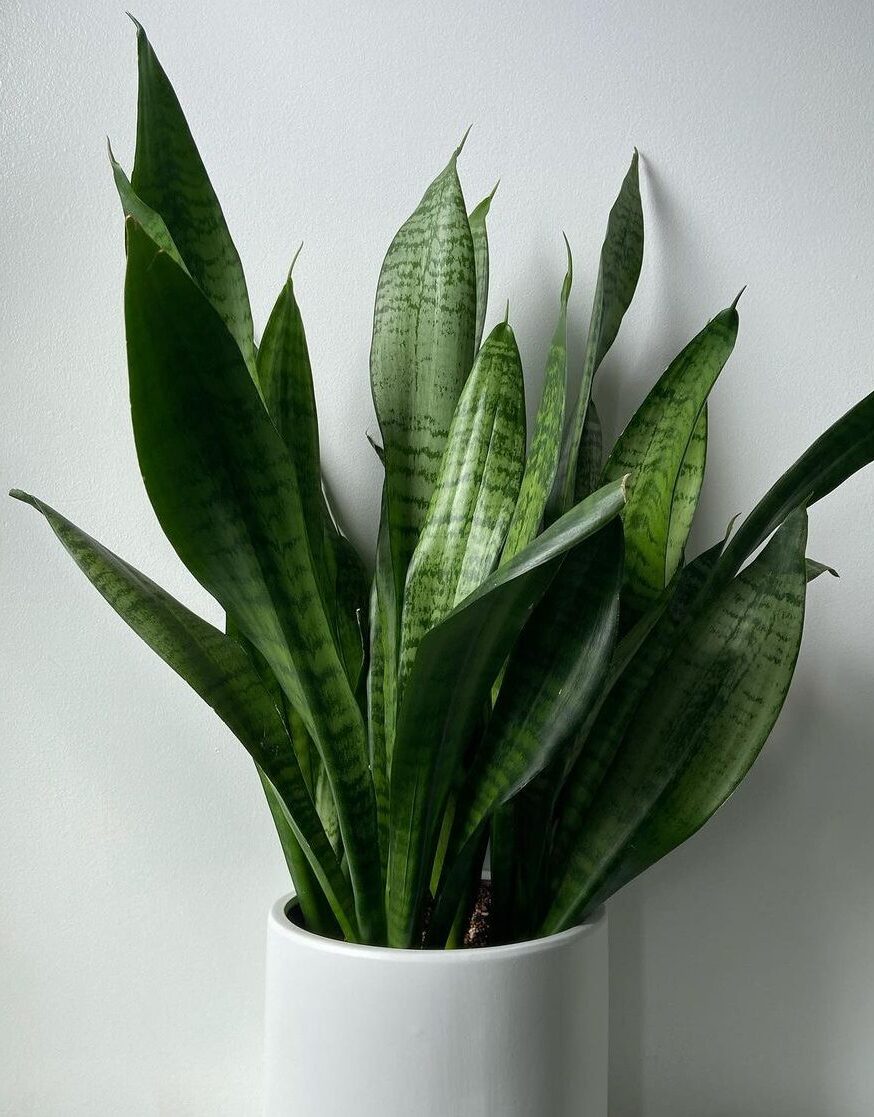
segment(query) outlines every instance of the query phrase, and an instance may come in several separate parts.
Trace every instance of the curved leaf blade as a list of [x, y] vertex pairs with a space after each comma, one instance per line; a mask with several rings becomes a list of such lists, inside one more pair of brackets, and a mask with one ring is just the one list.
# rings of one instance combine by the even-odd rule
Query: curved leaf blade
[[387, 886], [388, 930], [389, 946], [412, 946], [421, 916], [422, 902], [447, 798], [458, 767], [460, 753], [476, 727], [494, 680], [522, 628], [553, 578], [564, 554], [618, 515], [624, 503], [624, 482], [614, 482], [604, 487], [552, 525], [514, 559], [496, 571], [436, 627], [427, 632], [418, 649], [400, 707], [391, 773], [391, 840]]
[[539, 529], [558, 468], [565, 411], [567, 380], [567, 310], [572, 281], [572, 260], [570, 248], [567, 243], [567, 270], [561, 290], [559, 315], [548, 354], [542, 393], [518, 498], [500, 561], [507, 562], [534, 538]]
[[[614, 446], [603, 473], [606, 480], [632, 471], [628, 502], [623, 518], [626, 542], [626, 591], [631, 602], [641, 608], [661, 594], [676, 570], [668, 564], [678, 561], [679, 529], [670, 541], [672, 519], [677, 529], [687, 526], [689, 502], [682, 502], [683, 515], [674, 511], [674, 498], [687, 454], [708, 395], [734, 346], [739, 321], [734, 304], [716, 316], [682, 351], [654, 385]], [[700, 449], [692, 448], [693, 464], [700, 461]]]
[[498, 184], [497, 183], [488, 196], [481, 201], [469, 215], [469, 222], [474, 252], [476, 283], [476, 315], [474, 345], [473, 351], [475, 355], [479, 350], [483, 334], [488, 302], [489, 284], [489, 247], [487, 231], [487, 219]]
[[[255, 354], [252, 319], [244, 272], [221, 208], [173, 88], [140, 24], [134, 20], [137, 32], [139, 86], [135, 158], [131, 179], [132, 190], [145, 206], [160, 215], [190, 275], [217, 310], [240, 349], [251, 375], [255, 372]], [[142, 222], [142, 214], [131, 213]]]
[[363, 719], [339, 657], [322, 601], [307, 534], [299, 485], [293, 463], [247, 371], [236, 344], [213, 307], [188, 276], [135, 225], [131, 223], [125, 298], [132, 414], [139, 462], [149, 496], [164, 530], [182, 560], [262, 654], [311, 734], [331, 780], [350, 870], [361, 934], [367, 941], [381, 937], [382, 885], [376, 849], [376, 819]]
[[[801, 640], [806, 582], [805, 546], [807, 533], [806, 511], [794, 512], [756, 561], [729, 584], [688, 630], [643, 699], [573, 846], [541, 932], [550, 933], [571, 926], [604, 892], [604, 888], [626, 856], [636, 865], [647, 865], [669, 849], [695, 816], [695, 808], [683, 809], [682, 796], [696, 788], [702, 810], [725, 790], [746, 762], [757, 754], [776, 721], [791, 681]], [[719, 772], [718, 758], [735, 757], [727, 771]]]
[[553, 518], [573, 505], [580, 447], [595, 375], [616, 337], [623, 318], [633, 298], [642, 265], [644, 242], [644, 226], [639, 184], [639, 157], [635, 148], [630, 166], [610, 213], [601, 253], [592, 313], [590, 321], [579, 393], [573, 415], [565, 435], [560, 467], [551, 502]]
[[357, 940], [353, 900], [349, 887], [316, 812], [279, 711], [241, 645], [187, 609], [156, 584], [39, 499], [13, 489], [12, 495], [40, 511], [70, 555], [101, 595], [142, 640], [191, 686], [240, 740], [270, 782], [285, 809], [285, 817], [330, 902], [333, 913], [352, 942]]

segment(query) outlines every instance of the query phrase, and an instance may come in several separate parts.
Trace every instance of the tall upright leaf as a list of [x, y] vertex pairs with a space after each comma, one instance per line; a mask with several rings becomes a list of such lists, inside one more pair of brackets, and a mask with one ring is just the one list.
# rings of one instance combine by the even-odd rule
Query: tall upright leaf
[[624, 504], [624, 484], [615, 482], [602, 488], [551, 526], [513, 560], [496, 571], [421, 640], [400, 705], [391, 772], [391, 841], [387, 885], [389, 945], [412, 946], [422, 913], [422, 903], [447, 798], [458, 773], [459, 758], [481, 716], [493, 682], [520, 631], [556, 573], [564, 554], [615, 517]]
[[[683, 488], [699, 486], [703, 468], [698, 424], [709, 393], [734, 347], [738, 325], [736, 303], [716, 316], [686, 346], [652, 388], [614, 446], [604, 470], [605, 480], [633, 471], [624, 519], [626, 546], [625, 585], [629, 600], [641, 608], [659, 596], [674, 574], [682, 552], [695, 501]], [[691, 465], [685, 464], [689, 452]]]
[[574, 412], [565, 434], [560, 467], [551, 501], [553, 518], [565, 511], [574, 503], [578, 458], [595, 375], [616, 337], [623, 317], [633, 298], [642, 265], [644, 241], [644, 226], [639, 185], [638, 154], [635, 148], [630, 166], [610, 213], [602, 249], [579, 391]]
[[[807, 533], [806, 513], [803, 508], [789, 517], [762, 554], [719, 593], [708, 609], [688, 629], [645, 695], [564, 865], [560, 869], [554, 900], [541, 929], [548, 934], [570, 926], [587, 911], [626, 856], [645, 865], [680, 838], [686, 821], [681, 813], [672, 823], [669, 809], [679, 806], [684, 792], [700, 780], [701, 766], [722, 756], [743, 764], [742, 754], [755, 755], [774, 725], [791, 682], [801, 638], [806, 582], [805, 546]], [[731, 781], [735, 775], [711, 770], [710, 779]]]
[[533, 539], [539, 529], [558, 468], [565, 411], [567, 380], [567, 310], [572, 281], [572, 258], [569, 243], [565, 240], [567, 251], [567, 271], [561, 288], [559, 314], [548, 354], [542, 393], [520, 491], [502, 555], [502, 562], [508, 561]]
[[331, 781], [355, 896], [361, 935], [369, 941], [382, 937], [381, 875], [376, 850], [376, 817], [363, 720], [340, 659], [323, 605], [306, 529], [300, 486], [294, 465], [249, 376], [237, 346], [215, 310], [188, 276], [130, 220], [125, 302], [132, 412], [138, 456], [147, 491], [166, 535], [192, 573], [219, 602], [266, 660], [312, 736]]
[[698, 504], [706, 465], [708, 438], [708, 411], [705, 403], [693, 431], [677, 477], [672, 498], [666, 549], [666, 576], [667, 580], [681, 566], [684, 552]]
[[497, 183], [488, 196], [481, 201], [469, 215], [469, 223], [473, 242], [476, 278], [476, 317], [474, 347], [474, 353], [478, 352], [482, 338], [488, 302], [489, 284], [489, 247], [487, 231], [487, 219], [492, 201], [497, 188]]
[[458, 150], [425, 193], [419, 205], [394, 238], [383, 263], [377, 290], [370, 361], [372, 394], [383, 440], [386, 473], [388, 518], [396, 601], [400, 606], [407, 567], [425, 518], [455, 407], [472, 365], [476, 322], [476, 272], [473, 242], [456, 166]]
[[187, 609], [157, 585], [40, 500], [14, 489], [12, 494], [40, 511], [80, 569], [123, 620], [208, 703], [239, 739], [272, 784], [285, 809], [288, 821], [331, 905], [331, 909], [348, 938], [357, 939], [352, 895], [320, 822], [280, 714], [241, 645]]
[[[134, 19], [137, 34], [139, 84], [135, 160], [130, 184], [138, 200], [160, 215], [189, 273], [221, 316], [239, 346], [251, 375], [255, 373], [255, 354], [252, 319], [244, 273], [221, 208], [173, 88], [140, 24]], [[132, 209], [128, 213], [143, 224], [143, 215]]]
[[399, 696], [423, 635], [480, 585], [496, 565], [517, 500], [525, 453], [525, 410], [522, 366], [513, 331], [507, 322], [495, 327], [480, 350], [453, 419], [432, 498], [408, 572], [403, 610]]

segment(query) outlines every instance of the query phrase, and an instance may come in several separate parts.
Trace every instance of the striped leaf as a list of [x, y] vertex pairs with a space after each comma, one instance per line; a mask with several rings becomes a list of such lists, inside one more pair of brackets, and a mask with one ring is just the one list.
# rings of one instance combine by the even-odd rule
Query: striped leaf
[[401, 695], [422, 637], [483, 582], [497, 564], [519, 491], [525, 451], [525, 410], [522, 366], [513, 331], [506, 322], [496, 326], [482, 346], [461, 397], [452, 422], [437, 481], [416, 549], [409, 565], [403, 608], [399, 694]]
[[551, 526], [513, 560], [496, 571], [421, 640], [400, 708], [391, 771], [390, 819], [391, 824], [387, 898], [390, 946], [409, 946], [415, 943], [422, 912], [422, 903], [447, 798], [458, 771], [461, 752], [478, 723], [493, 682], [521, 630], [556, 573], [563, 554], [615, 518], [624, 504], [624, 484], [614, 482], [598, 491]]
[[476, 313], [476, 273], [473, 242], [456, 166], [459, 149], [427, 190], [419, 206], [395, 236], [383, 264], [377, 289], [370, 362], [372, 393], [382, 435], [386, 470], [389, 531], [397, 602], [400, 606], [407, 567], [426, 515], [455, 408], [473, 361]]
[[[65, 548], [96, 589], [129, 626], [210, 705], [241, 742], [272, 784], [285, 809], [286, 819], [329, 900], [332, 911], [349, 939], [357, 940], [353, 902], [347, 882], [316, 813], [280, 713], [240, 644], [194, 614], [146, 577], [40, 500], [16, 490], [11, 494], [28, 503], [42, 513]], [[294, 884], [304, 889], [307, 883], [298, 876]]]
[[474, 347], [474, 353], [479, 351], [483, 333], [488, 302], [489, 282], [489, 248], [487, 232], [487, 220], [492, 200], [497, 189], [497, 183], [488, 196], [482, 200], [468, 216], [474, 251], [476, 282], [476, 313]]
[[[250, 373], [254, 376], [255, 354], [252, 319], [244, 273], [223, 214], [174, 91], [141, 26], [136, 20], [139, 80], [136, 147], [130, 187], [138, 200], [162, 218], [187, 270], [221, 316], [240, 349]], [[141, 212], [125, 210], [152, 233]]]
[[[701, 452], [693, 438], [709, 393], [734, 346], [739, 322], [735, 304], [717, 315], [678, 355], [648, 394], [614, 446], [603, 473], [607, 480], [633, 471], [624, 518], [626, 546], [625, 587], [629, 601], [640, 609], [659, 596], [674, 574], [685, 540], [680, 529], [686, 530], [691, 522], [689, 495], [681, 492], [675, 519], [674, 499], [691, 445], [692, 466], [701, 465]], [[698, 474], [687, 466], [684, 486], [688, 486], [690, 477], [697, 481]], [[672, 520], [676, 531], [671, 541]]]
[[703, 482], [706, 463], [708, 435], [708, 411], [705, 403], [692, 434], [677, 477], [672, 498], [666, 550], [666, 578], [681, 566], [686, 544], [697, 507]]
[[639, 186], [638, 154], [635, 148], [630, 166], [609, 216], [605, 238], [602, 248], [593, 306], [589, 327], [580, 387], [575, 409], [565, 435], [560, 467], [551, 501], [553, 519], [574, 504], [579, 452], [595, 375], [616, 337], [623, 317], [633, 298], [642, 265], [644, 241], [644, 225]]
[[603, 893], [626, 857], [643, 868], [682, 839], [697, 809], [684, 799], [696, 795], [704, 811], [729, 788], [765, 742], [781, 709], [793, 675], [803, 626], [806, 573], [804, 550], [807, 531], [806, 512], [802, 509], [790, 516], [760, 557], [721, 591], [706, 611], [691, 625], [647, 691], [570, 852], [541, 932], [549, 934], [573, 925]]
[[186, 270], [184, 262], [162, 217], [148, 206], [138, 197], [122, 167], [115, 159], [110, 145], [109, 156], [115, 184], [125, 217], [132, 217], [161, 249], [169, 254], [179, 266]]
[[363, 719], [340, 659], [323, 605], [306, 528], [300, 486], [292, 459], [270, 418], [224, 323], [191, 279], [131, 221], [125, 300], [132, 414], [138, 458], [148, 493], [165, 533], [191, 572], [218, 601], [267, 662], [313, 738], [332, 784], [355, 897], [360, 933], [368, 942], [382, 937], [381, 875], [376, 850], [376, 817]]
[[553, 486], [559, 462], [565, 411], [567, 374], [567, 308], [572, 282], [572, 258], [567, 240], [567, 270], [561, 290], [559, 315], [548, 354], [542, 393], [518, 499], [509, 528], [501, 562], [508, 561], [533, 539], [539, 530], [548, 498]]
[[618, 625], [623, 551], [622, 527], [617, 519], [567, 557], [560, 572], [531, 617], [511, 655], [499, 697], [470, 774], [466, 777], [457, 811], [453, 849], [461, 849], [497, 807], [508, 800], [549, 764], [559, 749], [577, 731], [604, 683], [612, 654]]
[[577, 462], [577, 468], [575, 484], [575, 500], [579, 501], [596, 489], [600, 482], [603, 472], [604, 462], [602, 422], [594, 398], [590, 398], [588, 407]]

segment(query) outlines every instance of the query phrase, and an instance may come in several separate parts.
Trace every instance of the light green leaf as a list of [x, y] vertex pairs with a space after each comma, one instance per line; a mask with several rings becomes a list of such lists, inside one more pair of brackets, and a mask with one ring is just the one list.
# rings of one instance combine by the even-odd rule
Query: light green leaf
[[[604, 469], [605, 480], [633, 471], [624, 521], [626, 545], [626, 591], [630, 602], [640, 609], [659, 596], [674, 574], [685, 540], [681, 532], [690, 523], [688, 494], [684, 494], [675, 512], [674, 497], [686, 457], [709, 393], [734, 346], [739, 321], [734, 304], [716, 316], [678, 355], [648, 394], [618, 440]], [[700, 464], [700, 448], [692, 447], [692, 469], [687, 471], [687, 479], [698, 480], [694, 467]], [[673, 541], [668, 543], [673, 519], [675, 530]]]
[[497, 563], [519, 492], [525, 449], [525, 414], [523, 373], [515, 337], [508, 323], [496, 325], [480, 350], [453, 417], [437, 481], [416, 549], [411, 559], [407, 577], [402, 618], [399, 694], [400, 698], [422, 637], [485, 580]]
[[644, 697], [560, 873], [554, 901], [540, 931], [547, 935], [571, 926], [589, 909], [627, 857], [632, 868], [621, 871], [620, 880], [653, 862], [696, 829], [736, 785], [770, 733], [788, 692], [801, 640], [806, 582], [805, 547], [807, 532], [806, 514], [802, 508], [791, 516], [756, 561], [727, 585], [687, 630]]
[[678, 474], [672, 498], [666, 552], [666, 577], [671, 576], [681, 565], [686, 544], [698, 504], [706, 465], [708, 434], [708, 411], [705, 403], [694, 429]]
[[[12, 495], [39, 510], [78, 566], [122, 619], [210, 705], [246, 748], [260, 769], [264, 771], [285, 807], [288, 821], [348, 938], [357, 941], [353, 901], [347, 883], [317, 815], [280, 714], [241, 645], [191, 612], [140, 572], [125, 562], [47, 505], [30, 495], [14, 490]], [[295, 878], [296, 886], [306, 884]]]
[[623, 317], [634, 295], [642, 264], [644, 240], [644, 228], [639, 186], [638, 154], [635, 149], [630, 166], [609, 216], [606, 234], [601, 253], [593, 307], [589, 327], [580, 388], [575, 409], [566, 432], [560, 467], [550, 504], [553, 518], [565, 511], [574, 503], [580, 445], [595, 376], [605, 356], [615, 340]]
[[422, 639], [401, 703], [391, 771], [391, 841], [388, 876], [389, 945], [409, 946], [416, 940], [426, 888], [446, 801], [457, 772], [461, 752], [481, 716], [493, 682], [521, 630], [553, 578], [564, 554], [615, 517], [624, 504], [624, 484], [614, 482], [598, 491], [551, 526], [515, 558], [495, 572]]
[[487, 310], [489, 286], [489, 248], [487, 232], [487, 218], [492, 200], [497, 189], [497, 183], [488, 196], [479, 203], [469, 215], [469, 222], [474, 250], [476, 281], [476, 318], [474, 348], [474, 353], [478, 352], [482, 338]]
[[[244, 273], [222, 211], [174, 91], [141, 26], [134, 20], [137, 32], [139, 82], [136, 148], [131, 183], [134, 194], [146, 207], [160, 215], [190, 275], [216, 309], [239, 346], [251, 375], [255, 375], [255, 354], [252, 319]], [[131, 209], [130, 214], [151, 233], [142, 214]]]
[[407, 567], [425, 519], [455, 407], [473, 362], [476, 309], [476, 275], [473, 242], [456, 167], [458, 150], [430, 186], [416, 210], [395, 236], [384, 261], [377, 290], [370, 363], [373, 398], [382, 434], [386, 469], [388, 514], [396, 603], [400, 607]]
[[124, 171], [115, 159], [110, 145], [109, 156], [115, 183], [125, 217], [132, 217], [143, 228], [158, 247], [167, 252], [181, 268], [188, 271], [162, 217], [148, 206], [138, 197]]
[[322, 601], [306, 528], [300, 486], [292, 460], [245, 368], [238, 347], [213, 308], [189, 277], [134, 224], [130, 230], [125, 300], [132, 413], [138, 456], [146, 487], [163, 529], [186, 565], [263, 655], [314, 741], [331, 780], [352, 881], [361, 936], [370, 942], [382, 935], [381, 874], [376, 849], [376, 816], [363, 719], [338, 654]]
[[543, 388], [518, 500], [512, 518], [502, 556], [502, 562], [508, 561], [533, 539], [539, 530], [558, 467], [565, 410], [567, 371], [567, 308], [572, 282], [572, 258], [567, 240], [567, 270], [561, 290], [559, 315], [548, 354]]

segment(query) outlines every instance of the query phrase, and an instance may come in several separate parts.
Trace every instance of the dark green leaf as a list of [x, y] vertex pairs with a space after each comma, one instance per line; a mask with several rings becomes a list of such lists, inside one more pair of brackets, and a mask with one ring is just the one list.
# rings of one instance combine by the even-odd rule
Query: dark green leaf
[[[252, 320], [244, 273], [223, 214], [174, 91], [141, 26], [134, 20], [137, 30], [139, 84], [136, 149], [131, 185], [136, 197], [162, 219], [188, 271], [221, 316], [240, 349], [250, 373], [254, 376], [255, 358]], [[132, 209], [128, 213], [152, 233], [142, 214]]]
[[457, 774], [461, 751], [475, 730], [495, 678], [518, 635], [553, 578], [564, 554], [615, 517], [624, 504], [623, 483], [611, 483], [573, 509], [487, 580], [421, 640], [400, 708], [391, 772], [391, 841], [388, 878], [389, 944], [409, 947], [415, 940], [425, 888], [447, 798]]
[[[658, 597], [672, 578], [681, 555], [694, 504], [691, 493], [700, 478], [698, 467], [703, 466], [700, 445], [700, 417], [709, 393], [734, 346], [739, 322], [734, 304], [714, 318], [678, 355], [648, 394], [618, 440], [604, 469], [605, 479], [632, 472], [628, 502], [623, 518], [626, 543], [625, 585], [629, 601], [640, 609]], [[674, 501], [688, 451], [692, 454], [675, 511]]]
[[293, 462], [247, 372], [237, 346], [218, 314], [189, 277], [134, 224], [130, 230], [125, 300], [132, 412], [137, 450], [146, 487], [164, 531], [186, 565], [263, 655], [317, 746], [333, 788], [353, 885], [361, 935], [368, 941], [381, 938], [382, 887], [377, 848], [375, 806], [362, 716], [342, 665], [324, 608], [308, 539], [299, 484]]
[[644, 238], [643, 216], [639, 189], [638, 154], [635, 150], [630, 166], [609, 216], [606, 234], [602, 248], [593, 307], [590, 321], [580, 388], [575, 410], [566, 432], [559, 472], [551, 501], [553, 518], [565, 511], [574, 503], [580, 445], [595, 375], [616, 337], [623, 317], [633, 297], [642, 265]]
[[802, 509], [791, 516], [756, 561], [726, 586], [686, 631], [646, 693], [577, 836], [560, 876], [554, 899], [541, 931], [548, 934], [564, 929], [583, 916], [627, 857], [634, 868], [622, 870], [621, 879], [656, 860], [695, 830], [733, 789], [767, 738], [782, 707], [794, 671], [803, 625], [806, 572], [804, 552], [807, 532], [806, 512]]
[[548, 354], [543, 388], [521, 487], [502, 556], [502, 562], [508, 561], [533, 539], [539, 529], [558, 468], [565, 411], [567, 371], [567, 308], [572, 282], [572, 259], [569, 245], [567, 245], [567, 270], [561, 291], [559, 315]]

